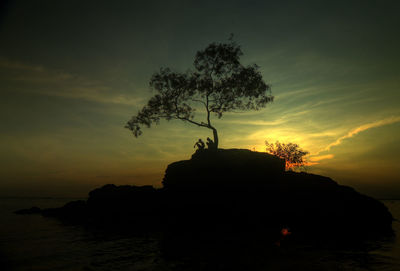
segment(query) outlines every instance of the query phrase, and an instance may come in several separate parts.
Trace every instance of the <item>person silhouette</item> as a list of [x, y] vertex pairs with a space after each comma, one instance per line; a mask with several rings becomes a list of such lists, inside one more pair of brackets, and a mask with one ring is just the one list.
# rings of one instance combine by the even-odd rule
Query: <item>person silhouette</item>
[[208, 136], [207, 138], [207, 144], [206, 142], [207, 146], [208, 149], [213, 149], [215, 144], [214, 144], [213, 140], [211, 140]]
[[204, 150], [205, 146], [204, 141], [203, 143], [202, 139], [200, 139], [195, 143], [194, 148], [198, 147], [197, 148], [196, 152], [197, 151], [201, 151]]

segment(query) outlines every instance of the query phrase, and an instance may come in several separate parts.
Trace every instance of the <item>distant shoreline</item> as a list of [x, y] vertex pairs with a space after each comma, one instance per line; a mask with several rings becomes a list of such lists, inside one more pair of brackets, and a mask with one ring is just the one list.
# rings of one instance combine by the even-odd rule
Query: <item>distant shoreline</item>
[[[68, 199], [85, 200], [89, 198], [87, 197], [75, 197], [77, 196], [72, 197], [68, 197], [62, 196], [64, 197], [54, 196], [0, 196], [0, 199]], [[376, 198], [376, 199], [381, 201], [384, 200], [400, 200], [400, 198]]]
[[43, 196], [0, 196], [0, 199], [71, 199], [84, 200], [88, 198], [89, 197], [61, 197]]

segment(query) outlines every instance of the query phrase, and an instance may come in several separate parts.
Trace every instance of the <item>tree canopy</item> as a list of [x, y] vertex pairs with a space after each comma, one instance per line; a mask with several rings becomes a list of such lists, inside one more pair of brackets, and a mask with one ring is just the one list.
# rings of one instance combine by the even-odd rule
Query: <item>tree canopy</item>
[[[175, 72], [168, 68], [162, 68], [151, 77], [149, 86], [157, 92], [138, 113], [127, 122], [126, 127], [137, 137], [142, 134], [142, 126], [150, 127], [153, 123], [158, 124], [161, 119], [171, 120], [175, 119], [184, 121], [200, 127], [211, 129], [213, 133], [214, 142], [213, 146], [217, 149], [219, 140], [217, 130], [211, 122], [213, 115], [219, 118], [226, 112], [237, 110], [258, 110], [274, 100], [269, 85], [265, 83], [257, 65], [244, 66], [240, 62], [240, 58], [243, 54], [240, 46], [230, 39], [228, 43], [212, 43], [203, 50], [197, 52], [194, 62], [194, 71], [190, 70], [184, 73]], [[195, 118], [196, 110], [204, 113], [202, 121]]]
[[310, 153], [301, 149], [298, 144], [292, 143], [287, 143], [287, 144], [276, 141], [275, 144], [265, 141], [266, 147], [266, 151], [271, 154], [279, 157], [285, 160], [285, 165], [287, 170], [292, 170], [292, 169], [304, 167], [308, 163], [304, 157]]

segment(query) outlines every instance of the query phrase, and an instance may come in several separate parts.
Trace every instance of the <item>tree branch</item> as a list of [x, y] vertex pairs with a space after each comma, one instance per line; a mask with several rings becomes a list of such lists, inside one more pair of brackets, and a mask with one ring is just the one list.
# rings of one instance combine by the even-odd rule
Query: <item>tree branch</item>
[[202, 103], [205, 107], [206, 105], [206, 103], [204, 101], [196, 99], [190, 99], [193, 101]]
[[200, 127], [205, 127], [209, 128], [208, 125], [201, 123], [199, 123], [195, 121], [191, 120], [187, 118], [176, 116], [176, 118], [184, 121], [187, 121]]

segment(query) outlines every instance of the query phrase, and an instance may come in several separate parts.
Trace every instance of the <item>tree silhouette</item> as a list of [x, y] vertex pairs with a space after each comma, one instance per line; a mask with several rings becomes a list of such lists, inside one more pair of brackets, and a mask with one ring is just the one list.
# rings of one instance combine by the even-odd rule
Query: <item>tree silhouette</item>
[[[220, 119], [225, 112], [237, 110], [258, 110], [266, 106], [266, 104], [273, 101], [269, 85], [265, 83], [257, 65], [243, 66], [240, 62], [241, 48], [232, 40], [232, 35], [228, 43], [212, 43], [203, 50], [197, 52], [194, 62], [195, 70], [184, 73], [173, 72], [168, 68], [162, 68], [151, 77], [149, 86], [157, 92], [140, 111], [127, 122], [126, 127], [137, 137], [142, 134], [141, 126], [151, 127], [153, 123], [158, 124], [161, 119], [171, 120], [178, 119], [213, 131], [213, 148], [218, 148], [219, 140], [217, 130], [210, 121], [213, 114]], [[204, 113], [203, 122], [194, 118], [196, 110]]]
[[266, 151], [271, 154], [279, 157], [285, 160], [285, 165], [287, 170], [289, 170], [305, 166], [307, 162], [304, 157], [310, 152], [300, 149], [299, 145], [294, 143], [289, 143], [287, 144], [276, 141], [275, 144], [265, 141], [266, 147]]

